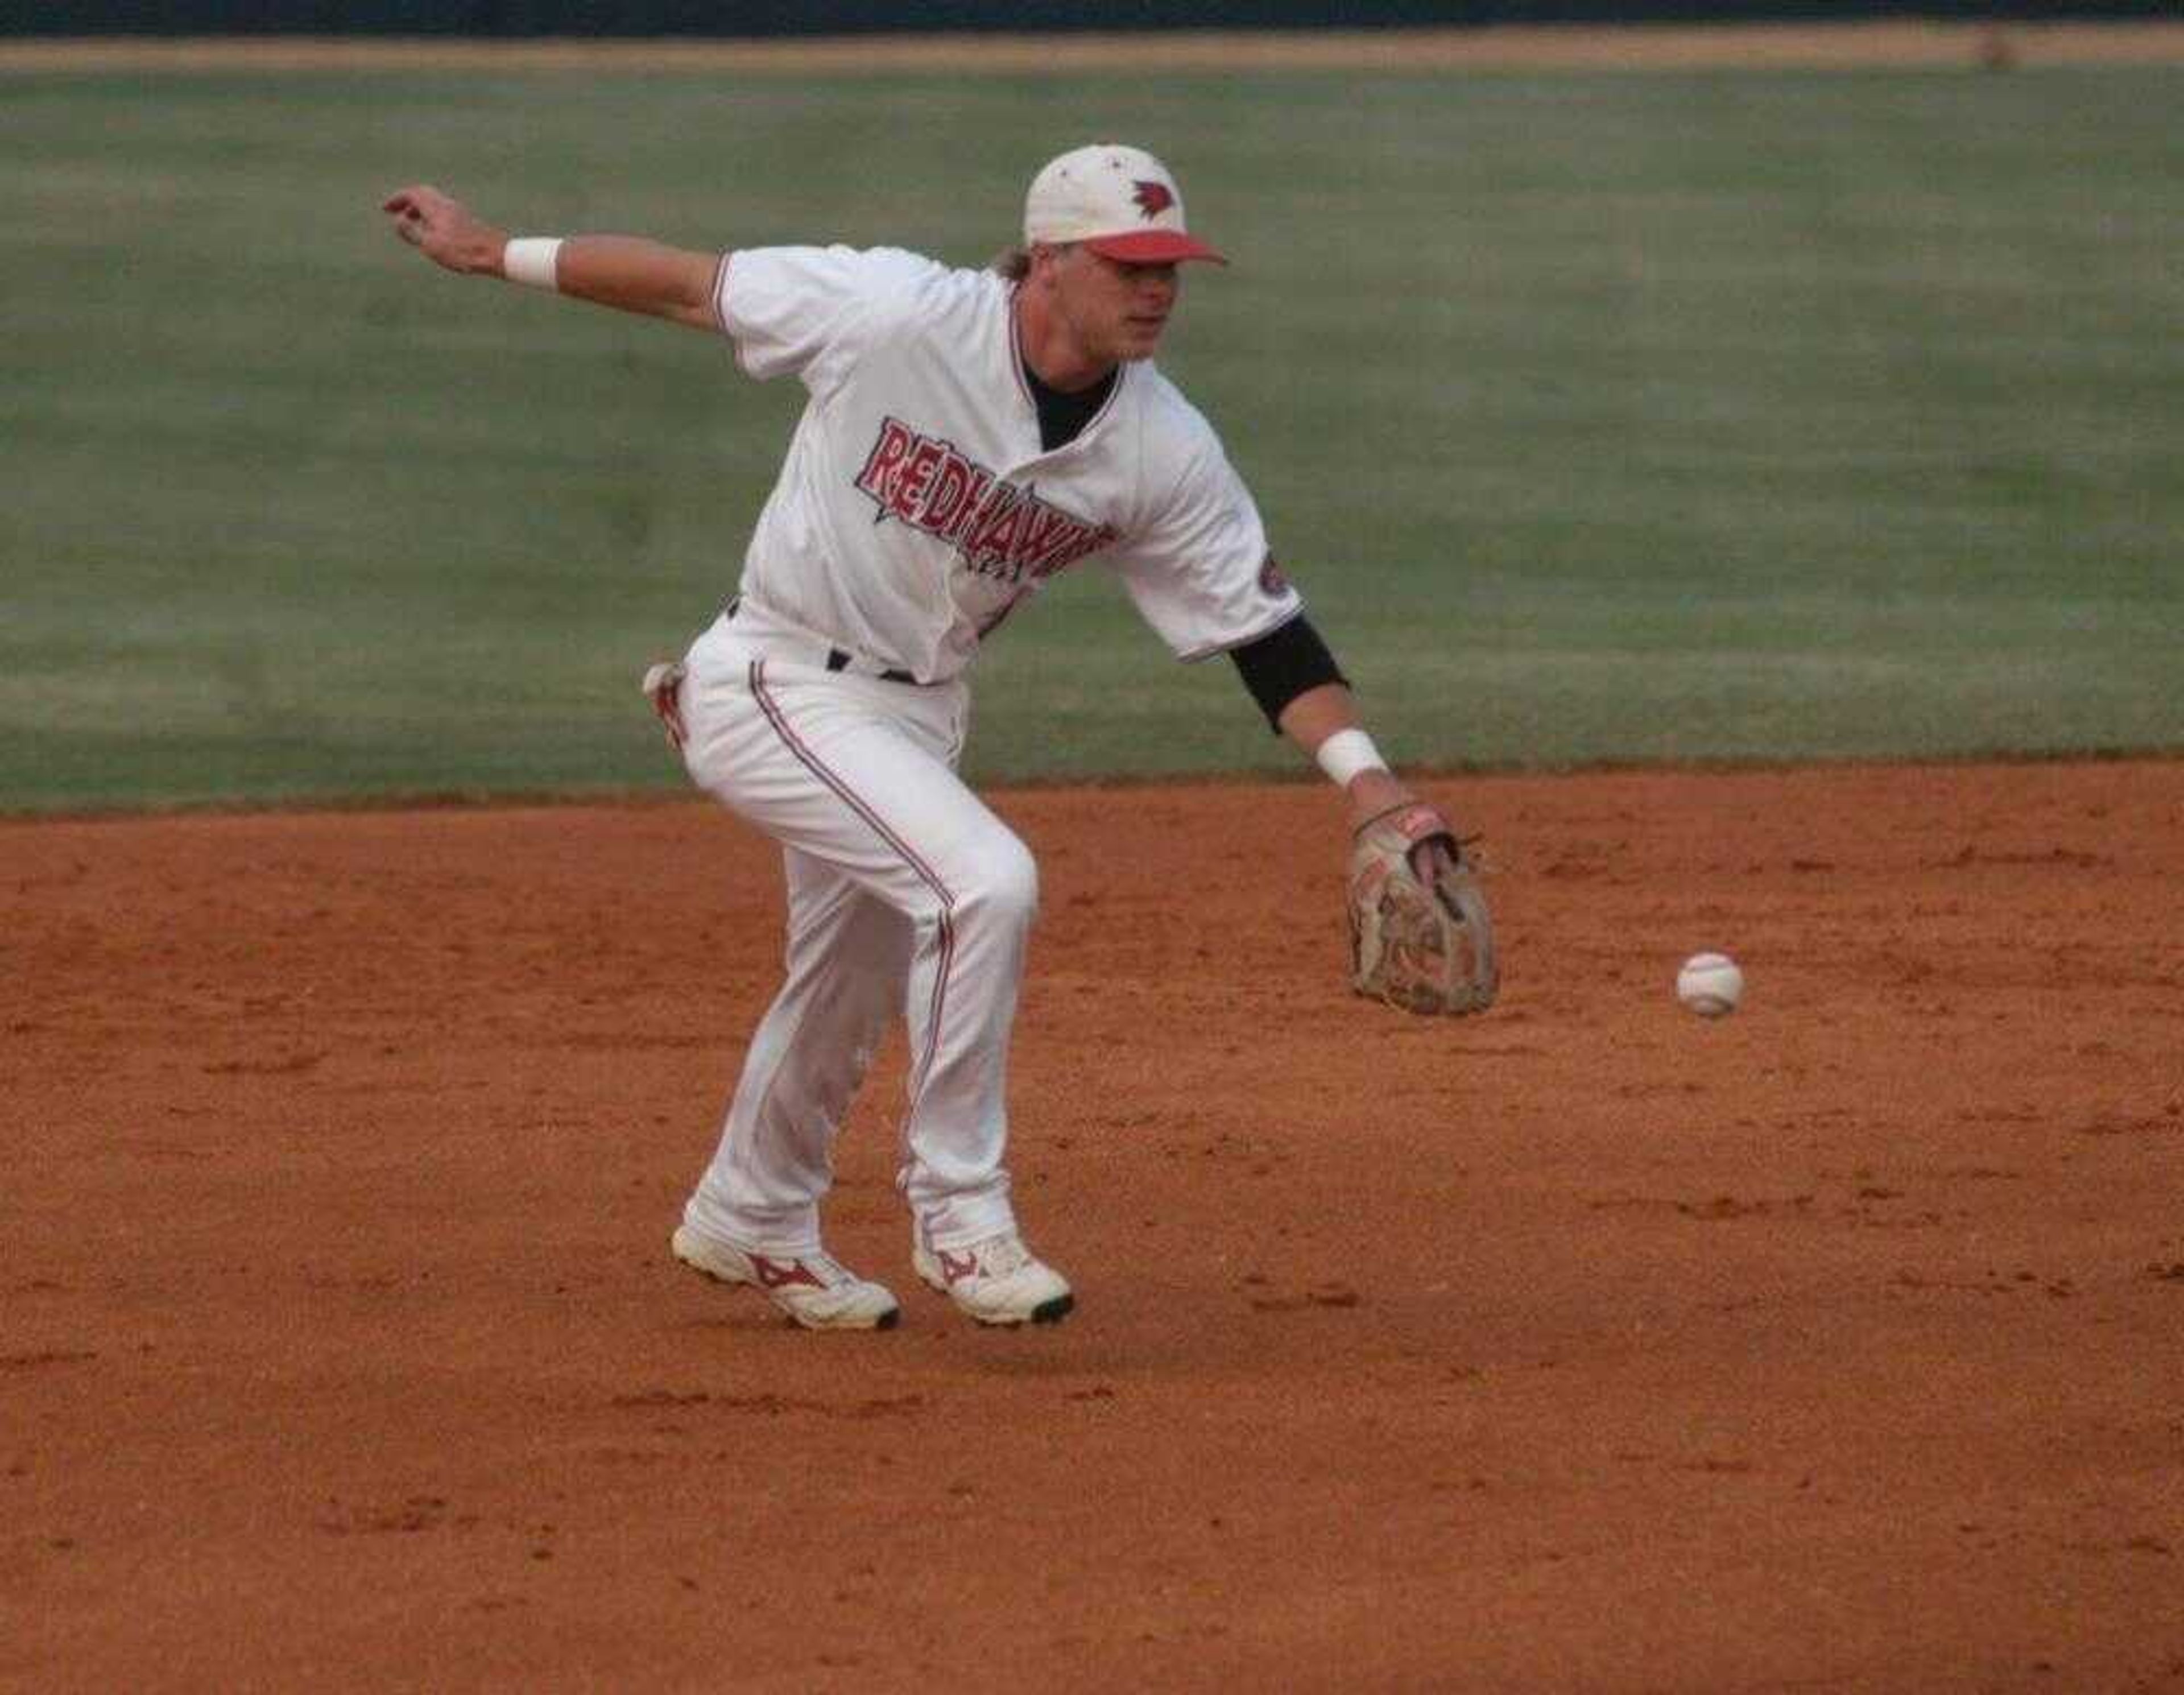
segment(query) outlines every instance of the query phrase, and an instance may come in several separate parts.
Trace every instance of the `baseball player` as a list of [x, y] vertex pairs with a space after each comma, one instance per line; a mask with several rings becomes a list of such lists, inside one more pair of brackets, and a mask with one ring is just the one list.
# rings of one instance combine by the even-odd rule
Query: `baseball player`
[[677, 666], [655, 667], [646, 686], [695, 783], [782, 845], [788, 903], [785, 983], [754, 1035], [716, 1153], [671, 1238], [677, 1257], [722, 1282], [756, 1286], [806, 1328], [889, 1328], [900, 1317], [896, 1296], [827, 1253], [819, 1227], [836, 1131], [885, 1029], [905, 1018], [911, 1055], [898, 1184], [911, 1217], [913, 1269], [976, 1321], [1005, 1325], [1060, 1319], [1074, 1303], [1070, 1285], [1023, 1244], [1005, 1167], [1008, 1042], [1039, 887], [1025, 845], [956, 774], [967, 731], [967, 674], [983, 643], [1057, 572], [1100, 560], [1179, 659], [1230, 655], [1262, 711], [1341, 785], [1360, 823], [1412, 802], [1359, 725], [1347, 684], [1269, 550], [1259, 513], [1211, 427], [1151, 363], [1191, 261], [1226, 262], [1189, 231], [1176, 178], [1145, 151], [1101, 143], [1055, 158], [1029, 185], [1021, 244], [986, 270], [956, 270], [904, 250], [798, 246], [707, 254], [620, 236], [513, 238], [431, 187], [405, 187], [384, 202], [398, 234], [443, 268], [532, 286], [725, 336], [749, 376], [798, 377], [810, 397], [747, 549], [738, 592]]

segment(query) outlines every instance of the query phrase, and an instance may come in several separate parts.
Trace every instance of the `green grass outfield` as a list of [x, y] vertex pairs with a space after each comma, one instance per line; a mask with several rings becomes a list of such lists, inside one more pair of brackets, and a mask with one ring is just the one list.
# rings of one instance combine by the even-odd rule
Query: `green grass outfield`
[[[1219, 425], [1391, 756], [1433, 767], [2184, 747], [2184, 71], [2150, 68], [2018, 72], [814, 80], [632, 75], [0, 75], [0, 808], [679, 784], [634, 689], [646, 660], [677, 650], [728, 590], [802, 393], [740, 377], [722, 342], [428, 269], [381, 226], [376, 201], [405, 180], [433, 180], [521, 230], [630, 230], [701, 247], [813, 239], [896, 243], [978, 264], [1008, 237], [1028, 171], [1051, 152], [1099, 134], [1139, 140], [1168, 157], [1233, 270], [1195, 275], [1164, 363]], [[1094, 566], [1011, 623], [983, 661], [971, 768], [987, 779], [1293, 768], [1223, 663], [1177, 666]]]

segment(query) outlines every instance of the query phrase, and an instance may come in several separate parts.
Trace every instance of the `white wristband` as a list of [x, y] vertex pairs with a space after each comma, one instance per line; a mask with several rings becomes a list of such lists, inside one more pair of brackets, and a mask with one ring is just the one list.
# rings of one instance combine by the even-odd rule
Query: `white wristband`
[[1315, 756], [1319, 766], [1337, 785], [1346, 787], [1358, 773], [1373, 768], [1385, 769], [1385, 762], [1368, 735], [1361, 729], [1351, 728], [1334, 733], [1318, 745]]
[[560, 238], [520, 237], [509, 240], [504, 248], [503, 269], [507, 281], [550, 291], [557, 289], [558, 255], [563, 242]]

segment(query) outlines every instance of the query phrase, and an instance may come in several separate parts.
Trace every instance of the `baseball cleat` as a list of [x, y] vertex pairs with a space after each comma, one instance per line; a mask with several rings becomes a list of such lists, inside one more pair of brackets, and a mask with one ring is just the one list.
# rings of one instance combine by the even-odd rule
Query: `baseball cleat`
[[921, 1238], [913, 1247], [913, 1266], [922, 1280], [933, 1289], [947, 1295], [961, 1310], [983, 1324], [1006, 1325], [1058, 1321], [1071, 1311], [1075, 1302], [1069, 1285], [1060, 1274], [1030, 1254], [1017, 1234], [1010, 1231], [961, 1248], [929, 1248]]
[[794, 1257], [771, 1257], [744, 1250], [716, 1238], [702, 1235], [685, 1226], [676, 1229], [671, 1241], [676, 1258], [701, 1274], [725, 1285], [756, 1286], [798, 1324], [806, 1329], [892, 1329], [900, 1322], [900, 1309], [894, 1296], [883, 1285], [861, 1279], [823, 1252]]

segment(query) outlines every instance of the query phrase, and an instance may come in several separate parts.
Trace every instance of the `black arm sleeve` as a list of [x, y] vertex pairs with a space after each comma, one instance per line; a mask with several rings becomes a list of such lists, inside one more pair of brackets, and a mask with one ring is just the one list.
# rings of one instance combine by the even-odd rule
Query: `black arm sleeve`
[[1230, 650], [1243, 682], [1276, 733], [1279, 733], [1279, 715], [1297, 696], [1329, 682], [1349, 685], [1323, 638], [1305, 616], [1299, 615], [1263, 638]]

